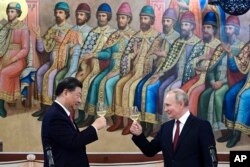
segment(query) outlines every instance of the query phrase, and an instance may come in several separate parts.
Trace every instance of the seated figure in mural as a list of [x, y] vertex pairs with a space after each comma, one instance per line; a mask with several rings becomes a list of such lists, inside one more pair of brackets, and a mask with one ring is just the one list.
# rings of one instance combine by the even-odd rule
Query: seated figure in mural
[[200, 94], [204, 91], [205, 87], [205, 78], [208, 65], [213, 54], [221, 54], [222, 51], [221, 42], [215, 37], [218, 29], [216, 14], [213, 12], [209, 12], [204, 16], [203, 21], [203, 40], [196, 44], [188, 61], [188, 63], [185, 67], [184, 76], [182, 80], [182, 85], [181, 89], [188, 93], [190, 100], [189, 108], [192, 114], [197, 115], [198, 106], [198, 102]]
[[28, 55], [30, 48], [30, 39], [28, 27], [22, 22], [18, 20], [22, 13], [21, 7], [20, 3], [12, 2], [7, 5], [6, 13], [8, 17], [8, 22], [0, 28], [0, 34], [0, 91], [0, 116], [5, 118], [7, 114], [3, 104], [6, 102], [11, 103], [15, 103], [17, 99], [21, 98], [20, 83], [20, 77], [21, 73], [27, 65], [26, 58]]
[[250, 134], [250, 116], [249, 112], [250, 104], [249, 102], [250, 96], [250, 42], [249, 40], [248, 43], [244, 46], [239, 55], [235, 56], [232, 56], [231, 53], [229, 54], [228, 61], [229, 70], [234, 73], [238, 73], [239, 72], [244, 75], [243, 79], [233, 85], [226, 94], [224, 100], [224, 105], [223, 112], [225, 116], [225, 124], [228, 129], [228, 133], [217, 139], [218, 142], [227, 142], [226, 147], [230, 148], [235, 146], [239, 142], [241, 137], [241, 133]]
[[[151, 51], [158, 50], [161, 48], [157, 46], [159, 46], [161, 38], [161, 34], [151, 27], [154, 25], [155, 15], [152, 6], [145, 5], [140, 12], [140, 30], [133, 36], [129, 42], [121, 61], [121, 70], [120, 72], [122, 76], [120, 80], [117, 83], [115, 89], [114, 100], [115, 121], [113, 125], [106, 130], [111, 132], [123, 128], [123, 118], [129, 118], [130, 114], [130, 109], [134, 104], [134, 100], [135, 90], [137, 85], [141, 79], [151, 72], [152, 68], [153, 60], [153, 55]], [[127, 126], [123, 129], [122, 134], [125, 135], [129, 134], [129, 129], [132, 123], [132, 119], [128, 119]]]
[[[166, 58], [166, 56], [168, 53], [171, 46], [176, 39], [180, 36], [179, 33], [174, 30], [174, 26], [177, 20], [177, 15], [174, 9], [170, 8], [169, 8], [167, 9], [166, 9], [162, 17], [162, 20], [163, 32], [161, 35], [162, 39], [161, 43], [161, 47], [160, 50], [152, 52], [155, 54], [157, 59], [154, 60], [154, 62], [152, 72], [147, 75], [141, 80], [137, 86], [134, 101], [134, 105], [137, 106], [138, 110], [141, 111], [143, 111], [141, 109], [142, 93], [143, 86], [147, 81], [154, 73], [158, 66], [159, 68]], [[141, 122], [145, 136], [148, 136], [152, 129], [146, 126], [147, 119], [146, 118], [141, 120], [143, 122]]]
[[44, 64], [37, 70], [36, 79], [36, 83], [38, 94], [38, 98], [40, 102], [41, 108], [40, 110], [32, 114], [32, 116], [39, 117], [38, 119], [40, 122], [43, 118], [44, 113], [47, 109], [52, 103], [53, 97], [54, 80], [56, 73], [57, 75], [58, 70], [62, 69], [66, 64], [66, 52], [67, 48], [64, 44], [60, 47], [65, 36], [69, 30], [72, 26], [65, 21], [70, 16], [69, 5], [65, 2], [58, 2], [55, 6], [54, 11], [54, 15], [56, 20], [56, 24], [49, 29], [43, 39], [41, 38], [40, 33], [40, 27], [34, 28], [34, 31], [36, 35], [36, 48], [37, 52], [43, 55], [49, 54], [49, 60]]
[[158, 67], [153, 76], [149, 78], [149, 79], [143, 87], [142, 97], [141, 109], [142, 107], [142, 112], [145, 112], [145, 122], [147, 122], [147, 128], [150, 128], [151, 133], [153, 129], [153, 123], [158, 123], [162, 118], [162, 114], [163, 108], [162, 110], [165, 89], [174, 81], [181, 81], [182, 79], [185, 64], [186, 64], [192, 50], [192, 49], [200, 40], [193, 32], [195, 28], [195, 21], [194, 14], [188, 11], [182, 15], [181, 20], [181, 31], [180, 36], [172, 45], [169, 52], [161, 66]]
[[[65, 47], [65, 46], [69, 47], [67, 52], [62, 54], [66, 54], [66, 64], [64, 68], [59, 71], [56, 75], [54, 83], [54, 88], [56, 88], [59, 82], [64, 78], [72, 76], [75, 76], [78, 67], [79, 57], [80, 59], [81, 48], [89, 32], [91, 31], [92, 27], [87, 24], [88, 20], [89, 20], [91, 15], [91, 11], [89, 5], [85, 3], [80, 3], [82, 4], [79, 4], [75, 12], [76, 21], [76, 25], [71, 28], [68, 32], [63, 41], [61, 45], [61, 47]], [[78, 119], [77, 118], [76, 123], [80, 120]]]
[[[96, 108], [98, 103], [104, 103], [105, 109], [107, 111], [106, 116], [110, 116], [114, 114], [111, 109], [113, 92], [114, 86], [120, 77], [119, 73], [120, 67], [120, 61], [126, 47], [130, 39], [135, 33], [135, 31], [129, 27], [130, 21], [131, 23], [132, 15], [130, 5], [126, 2], [122, 3], [117, 12], [117, 24], [118, 30], [111, 34], [108, 39], [106, 43], [101, 51], [94, 54], [87, 59], [91, 59], [95, 58], [101, 60], [109, 60], [110, 62], [108, 66], [104, 69], [95, 77], [91, 83], [88, 93], [84, 111], [93, 117], [95, 117], [96, 113]], [[80, 125], [85, 126], [86, 124]], [[109, 80], [109, 83], [106, 82]]]
[[237, 16], [229, 16], [226, 21], [226, 25], [225, 30], [227, 37], [227, 43], [223, 45], [223, 50], [221, 54], [217, 54], [217, 51], [212, 57], [209, 65], [207, 71], [206, 81], [207, 85], [205, 90], [201, 94], [199, 99], [198, 110], [198, 116], [203, 119], [208, 120], [211, 124], [213, 129], [215, 130], [226, 129], [225, 125], [223, 122], [223, 111], [222, 113], [224, 96], [228, 89], [242, 78], [242, 75], [238, 75], [234, 74], [229, 70], [227, 65], [228, 63], [228, 57], [229, 53], [233, 56], [238, 55], [240, 51], [243, 46], [243, 43], [237, 39], [237, 35], [239, 34], [240, 24], [239, 20]]
[[80, 106], [79, 107], [79, 114], [80, 118], [78, 120], [78, 124], [84, 124], [88, 125], [92, 123], [94, 120], [94, 116], [93, 118], [94, 113], [88, 113], [88, 117], [84, 121], [84, 110], [87, 97], [88, 90], [91, 82], [94, 77], [100, 72], [100, 68], [99, 61], [98, 59], [89, 59], [89, 57], [93, 57], [97, 52], [101, 51], [101, 50], [107, 41], [110, 35], [111, 34], [116, 30], [113, 28], [108, 24], [111, 19], [112, 15], [112, 11], [110, 6], [106, 3], [102, 3], [98, 8], [96, 13], [97, 21], [98, 26], [91, 30], [88, 35], [81, 51], [81, 56], [79, 62], [79, 66], [78, 71], [76, 75], [76, 78], [83, 83], [82, 96], [82, 102]]
[[[60, 81], [64, 78], [72, 76], [73, 77], [74, 77], [77, 71], [78, 64], [80, 56], [81, 47], [82, 47], [86, 38], [88, 34], [92, 29], [92, 27], [87, 24], [91, 16], [91, 11], [89, 5], [85, 3], [80, 3], [82, 4], [79, 4], [75, 12], [76, 21], [76, 25], [71, 28], [65, 37], [62, 43], [65, 44], [72, 42], [74, 42], [68, 47], [70, 47], [69, 52], [70, 55], [68, 56], [67, 65], [61, 70], [57, 73], [55, 80], [55, 86], [53, 87], [56, 87]], [[79, 39], [81, 40], [79, 41], [75, 41]]]

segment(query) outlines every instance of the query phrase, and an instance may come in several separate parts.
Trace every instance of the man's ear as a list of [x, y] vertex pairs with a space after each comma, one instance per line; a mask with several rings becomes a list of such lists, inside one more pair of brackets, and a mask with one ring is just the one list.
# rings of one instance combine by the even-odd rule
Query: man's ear
[[65, 96], [68, 94], [68, 90], [66, 89], [64, 89], [62, 94]]

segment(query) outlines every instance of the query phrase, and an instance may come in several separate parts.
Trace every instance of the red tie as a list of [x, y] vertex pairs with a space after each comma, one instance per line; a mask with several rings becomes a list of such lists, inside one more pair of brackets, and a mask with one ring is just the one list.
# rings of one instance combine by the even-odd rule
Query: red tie
[[174, 137], [173, 146], [173, 150], [175, 151], [179, 136], [180, 127], [179, 126], [180, 122], [178, 119], [176, 122], [176, 129]]
[[73, 121], [73, 115], [71, 114], [70, 113], [69, 117], [72, 123], [74, 124]]

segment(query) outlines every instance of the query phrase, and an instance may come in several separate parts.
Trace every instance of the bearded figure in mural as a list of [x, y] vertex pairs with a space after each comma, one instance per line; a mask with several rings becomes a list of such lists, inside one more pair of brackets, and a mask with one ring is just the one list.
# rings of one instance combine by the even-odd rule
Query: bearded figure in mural
[[[130, 5], [126, 2], [122, 3], [117, 12], [117, 22], [118, 30], [111, 34], [108, 39], [106, 43], [101, 51], [96, 53], [95, 57], [87, 57], [91, 59], [95, 58], [99, 60], [108, 60], [110, 61], [109, 65], [98, 74], [93, 80], [88, 91], [88, 93], [85, 108], [85, 112], [92, 116], [96, 116], [96, 108], [98, 107], [98, 103], [104, 103], [105, 110], [107, 111], [106, 116], [110, 116], [114, 114], [111, 108], [112, 103], [113, 91], [114, 87], [120, 76], [119, 72], [120, 68], [120, 64], [121, 58], [128, 43], [130, 39], [135, 33], [135, 31], [129, 27], [130, 21], [131, 23], [132, 15]], [[88, 124], [86, 124], [79, 126], [84, 126]]]
[[178, 16], [178, 21], [175, 28], [180, 31], [180, 19], [185, 12], [190, 11], [194, 14], [195, 18], [195, 21], [196, 27], [194, 31], [194, 34], [198, 36], [198, 37], [202, 37], [202, 28], [201, 24], [202, 16], [202, 11], [204, 7], [206, 4], [206, 0], [171, 0], [171, 1], [169, 5], [170, 8], [174, 8], [177, 12]]
[[33, 29], [36, 35], [36, 48], [37, 52], [43, 55], [49, 54], [49, 60], [44, 64], [37, 70], [36, 79], [36, 83], [38, 94], [38, 98], [40, 102], [41, 109], [38, 111], [32, 114], [32, 116], [39, 117], [38, 119], [40, 122], [43, 118], [43, 116], [49, 106], [52, 104], [54, 88], [54, 80], [57, 73], [60, 70], [66, 65], [66, 55], [67, 49], [66, 45], [61, 45], [65, 36], [69, 30], [72, 26], [67, 23], [66, 20], [70, 15], [69, 7], [67, 3], [63, 2], [58, 2], [55, 6], [54, 10], [54, 14], [56, 19], [56, 24], [49, 29], [43, 39], [41, 38], [40, 33], [40, 28]]
[[85, 41], [88, 34], [92, 29], [93, 28], [86, 23], [89, 21], [91, 15], [91, 11], [89, 5], [85, 3], [80, 3], [82, 4], [79, 4], [75, 12], [76, 21], [76, 25], [71, 28], [65, 37], [61, 45], [65, 45], [71, 43], [68, 47], [70, 47], [67, 58], [67, 65], [61, 70], [57, 73], [55, 80], [55, 86], [53, 87], [56, 87], [60, 81], [61, 80], [66, 77], [74, 77], [77, 71], [78, 64], [80, 56], [81, 47], [83, 46], [84, 42]]
[[203, 21], [203, 40], [201, 41], [194, 47], [190, 57], [188, 61], [188, 63], [185, 67], [184, 76], [182, 80], [182, 85], [181, 89], [188, 93], [190, 101], [189, 106], [190, 111], [195, 115], [197, 115], [198, 106], [198, 102], [200, 94], [204, 91], [205, 87], [205, 78], [207, 69], [211, 58], [214, 53], [219, 54], [221, 54], [222, 50], [220, 45], [220, 47], [217, 47], [222, 43], [215, 37], [217, 32], [219, 28], [217, 24], [217, 18], [215, 13], [213, 12], [209, 12], [204, 16]]
[[112, 17], [112, 12], [111, 7], [106, 3], [102, 3], [98, 8], [96, 14], [97, 19], [98, 23], [98, 26], [91, 30], [88, 35], [81, 51], [81, 56], [79, 62], [79, 66], [78, 71], [75, 77], [83, 83], [82, 94], [82, 99], [81, 104], [79, 107], [79, 114], [80, 118], [79, 118], [77, 123], [82, 126], [89, 125], [94, 121], [94, 116], [95, 114], [93, 110], [92, 111], [88, 113], [88, 116], [84, 122], [84, 118], [85, 112], [84, 110], [86, 102], [89, 87], [90, 87], [91, 82], [100, 71], [99, 59], [95, 58], [91, 59], [92, 57], [96, 57], [98, 52], [102, 50], [103, 47], [107, 41], [109, 37], [115, 30], [114, 28], [113, 28], [108, 24]]
[[21, 98], [20, 87], [20, 75], [27, 65], [26, 58], [28, 55], [30, 48], [30, 39], [28, 27], [22, 22], [17, 19], [20, 17], [22, 12], [20, 4], [15, 2], [12, 2], [8, 4], [6, 11], [8, 18], [8, 22], [0, 28], [0, 49], [1, 47], [0, 54], [0, 116], [5, 118], [7, 114], [3, 104], [6, 102], [11, 103], [15, 103], [17, 99]]
[[229, 70], [233, 73], [240, 73], [245, 76], [238, 82], [233, 85], [227, 92], [225, 96], [223, 112], [225, 116], [225, 124], [228, 129], [226, 134], [216, 140], [219, 142], [227, 142], [226, 147], [230, 148], [235, 146], [239, 142], [241, 137], [241, 133], [250, 134], [250, 116], [249, 112], [250, 104], [249, 102], [250, 94], [250, 42], [250, 41], [244, 46], [239, 55], [233, 56], [230, 50], [228, 57], [228, 66]]
[[[154, 53], [156, 55], [156, 59], [154, 60], [152, 72], [147, 75], [141, 80], [137, 86], [134, 101], [134, 105], [137, 106], [139, 111], [142, 111], [142, 101], [144, 95], [146, 94], [142, 94], [143, 88], [144, 85], [147, 81], [154, 73], [157, 68], [157, 67], [161, 66], [165, 59], [166, 59], [166, 55], [168, 54], [169, 50], [176, 39], [180, 37], [179, 33], [174, 30], [174, 26], [177, 20], [177, 15], [174, 9], [170, 8], [169, 8], [167, 9], [166, 9], [162, 17], [162, 20], [163, 32], [161, 35], [162, 40], [161, 41], [160, 46], [161, 44], [160, 50], [153, 51], [153, 55]], [[143, 127], [144, 134], [145, 136], [149, 136], [152, 131], [152, 129], [148, 123], [147, 124], [148, 120], [146, 117], [140, 120]], [[145, 102], [144, 99], [143, 102]]]
[[195, 18], [193, 13], [188, 11], [183, 14], [181, 18], [181, 32], [180, 36], [173, 44], [170, 49], [170, 50], [161, 66], [158, 67], [153, 76], [149, 78], [149, 79], [143, 87], [143, 96], [141, 107], [143, 112], [145, 112], [145, 122], [147, 122], [147, 128], [153, 129], [153, 124], [157, 124], [161, 121], [162, 117], [164, 93], [166, 88], [173, 82], [176, 81], [176, 88], [181, 83], [183, 75], [185, 65], [188, 59], [193, 48], [200, 40], [193, 32], [195, 28]]
[[222, 46], [218, 50], [212, 57], [207, 70], [206, 79], [206, 88], [200, 96], [198, 106], [198, 116], [203, 119], [208, 120], [211, 124], [214, 130], [226, 129], [222, 119], [223, 117], [223, 104], [224, 96], [230, 87], [242, 79], [243, 75], [239, 73], [232, 73], [228, 68], [228, 55], [237, 56], [244, 44], [237, 38], [238, 33], [239, 35], [240, 27], [240, 22], [237, 16], [229, 16], [226, 21], [226, 25], [225, 30], [227, 37], [227, 43]]
[[145, 6], [141, 9], [140, 16], [140, 28], [141, 30], [136, 33], [131, 39], [126, 49], [121, 61], [121, 68], [120, 72], [122, 77], [117, 83], [115, 88], [114, 101], [115, 121], [113, 125], [106, 130], [111, 132], [123, 128], [123, 118], [129, 119], [126, 126], [123, 130], [121, 134], [126, 135], [130, 133], [129, 131], [132, 121], [129, 117], [130, 113], [130, 109], [134, 104], [134, 98], [136, 87], [141, 79], [151, 72], [152, 68], [153, 61], [153, 57], [152, 50], [159, 50], [160, 46], [161, 36], [157, 31], [152, 28], [152, 26], [154, 23], [155, 15], [152, 6]]

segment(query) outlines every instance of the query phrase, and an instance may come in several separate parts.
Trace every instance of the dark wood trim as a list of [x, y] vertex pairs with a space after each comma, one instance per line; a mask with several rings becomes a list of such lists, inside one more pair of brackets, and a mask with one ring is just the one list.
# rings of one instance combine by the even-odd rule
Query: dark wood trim
[[[100, 154], [96, 153], [89, 153], [88, 155], [90, 163], [125, 163], [138, 162], [157, 161], [162, 160], [162, 154], [157, 154], [156, 156], [152, 157], [147, 157], [142, 154], [138, 153], [109, 153], [105, 154], [101, 153]], [[29, 153], [0, 153], [0, 162], [9, 161], [15, 161], [22, 160], [26, 160], [26, 158]], [[218, 158], [220, 162], [229, 162], [229, 154], [218, 154]], [[30, 153], [36, 155], [36, 160], [43, 160], [43, 154], [39, 153]]]

